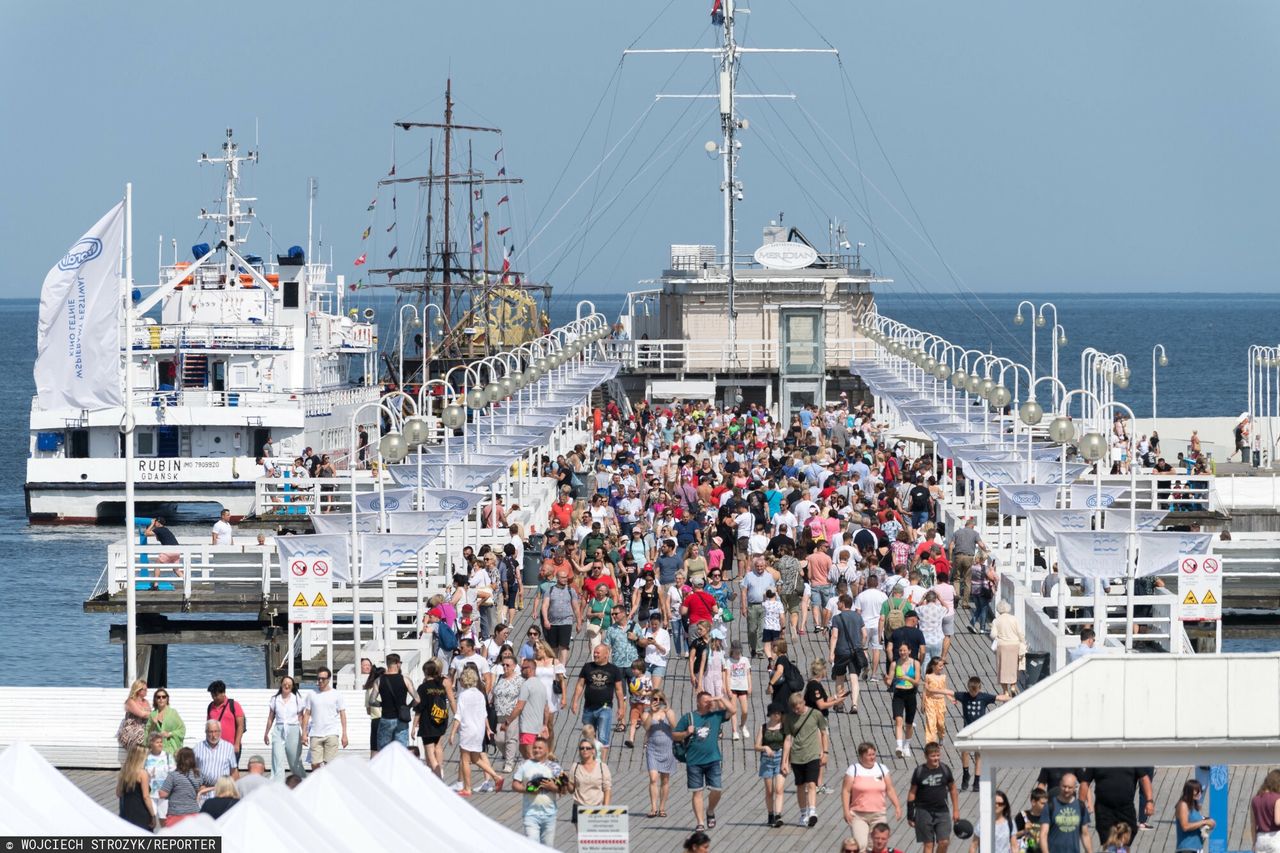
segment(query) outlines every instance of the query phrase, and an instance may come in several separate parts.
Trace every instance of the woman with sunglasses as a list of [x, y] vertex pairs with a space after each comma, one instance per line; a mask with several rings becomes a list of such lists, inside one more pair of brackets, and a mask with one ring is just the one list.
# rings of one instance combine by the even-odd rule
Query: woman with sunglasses
[[307, 773], [302, 758], [301, 730], [300, 723], [306, 705], [297, 694], [295, 679], [286, 675], [281, 678], [277, 692], [269, 700], [267, 718], [263, 741], [265, 745], [269, 745], [272, 753], [272, 777], [278, 781], [287, 775], [286, 770], [301, 779], [305, 779]]
[[180, 715], [169, 703], [169, 695], [166, 688], [158, 688], [154, 695], [154, 707], [148, 716], [147, 729], [148, 736], [159, 733], [163, 738], [163, 750], [172, 757], [181, 748], [185, 738], [185, 725]]
[[[524, 681], [513, 653], [509, 650], [504, 650], [501, 654], [498, 662], [490, 696], [497, 719], [501, 721], [511, 717], [519, 700], [519, 694]], [[499, 727], [493, 734], [495, 745], [504, 762], [502, 770], [504, 775], [512, 772], [519, 755], [519, 732], [517, 728]]]
[[1176, 851], [1201, 851], [1204, 847], [1204, 839], [1203, 830], [1212, 830], [1217, 823], [1203, 814], [1201, 804], [1202, 786], [1197, 780], [1191, 779], [1184, 784], [1181, 795], [1175, 807]]
[[[1004, 791], [996, 790], [994, 801], [995, 805], [993, 846], [994, 853], [1012, 853], [1012, 841], [1015, 835], [1014, 828], [1014, 823], [1008, 798]], [[974, 831], [968, 853], [978, 853], [980, 847], [981, 821], [974, 823]]]
[[578, 744], [577, 759], [568, 773], [569, 782], [568, 789], [573, 796], [573, 807], [571, 820], [576, 826], [578, 807], [583, 806], [605, 806], [610, 804], [612, 779], [610, 770], [603, 760], [598, 759], [596, 746], [591, 740], [583, 739]]

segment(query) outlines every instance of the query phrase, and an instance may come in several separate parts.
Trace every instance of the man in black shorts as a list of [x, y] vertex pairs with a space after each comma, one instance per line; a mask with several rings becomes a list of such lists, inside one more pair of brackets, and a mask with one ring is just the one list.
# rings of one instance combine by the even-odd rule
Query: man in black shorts
[[806, 706], [803, 693], [797, 692], [789, 696], [787, 713], [784, 719], [783, 730], [786, 734], [783, 750], [782, 764], [784, 771], [789, 766], [794, 776], [799, 812], [799, 824], [812, 828], [817, 824], [816, 789], [820, 775], [820, 768], [827, 764], [830, 747], [827, 719], [818, 711]]
[[581, 603], [577, 590], [570, 586], [570, 571], [566, 568], [556, 571], [556, 583], [543, 598], [541, 610], [541, 618], [546, 640], [556, 652], [561, 663], [567, 663], [572, 635], [575, 627], [580, 631], [582, 623], [582, 610]]
[[[861, 673], [863, 668], [858, 659], [865, 663], [865, 645], [867, 641], [867, 633], [860, 612], [852, 609], [853, 599], [846, 593], [838, 598], [838, 612], [832, 620], [829, 638], [829, 659], [832, 665], [832, 674], [838, 687], [838, 693], [842, 692], [846, 683], [850, 684], [849, 690], [852, 696], [852, 713], [857, 714]], [[836, 708], [839, 713], [845, 709], [842, 701]]]
[[[925, 764], [917, 767], [912, 774], [907, 800], [907, 810], [908, 822], [915, 830], [917, 841], [922, 843], [924, 853], [946, 853], [953, 826], [953, 821], [959, 819], [958, 794], [953, 775], [949, 767], [941, 761], [941, 746], [934, 741], [925, 746]], [[951, 802], [948, 812], [948, 797]]]

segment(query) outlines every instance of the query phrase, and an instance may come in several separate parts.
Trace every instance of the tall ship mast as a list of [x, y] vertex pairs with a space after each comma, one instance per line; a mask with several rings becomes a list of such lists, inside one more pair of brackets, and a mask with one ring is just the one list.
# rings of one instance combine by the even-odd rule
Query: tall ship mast
[[[395, 121], [396, 149], [411, 148], [414, 163], [425, 153], [426, 173], [403, 175], [394, 155], [390, 172], [379, 181], [370, 211], [390, 220], [387, 225], [371, 223], [365, 237], [373, 230], [395, 237], [385, 260], [405, 263], [369, 266], [363, 288], [394, 291], [397, 316], [382, 350], [385, 376], [394, 383], [415, 384], [444, 373], [450, 366], [528, 342], [547, 330], [551, 285], [532, 281], [526, 272], [513, 266], [515, 242], [511, 217], [510, 187], [524, 183], [521, 178], [507, 175], [499, 128], [456, 122], [451, 78], [446, 82], [442, 122]], [[413, 240], [413, 248], [401, 253], [401, 240]], [[406, 189], [412, 190], [412, 201], [400, 201]]]

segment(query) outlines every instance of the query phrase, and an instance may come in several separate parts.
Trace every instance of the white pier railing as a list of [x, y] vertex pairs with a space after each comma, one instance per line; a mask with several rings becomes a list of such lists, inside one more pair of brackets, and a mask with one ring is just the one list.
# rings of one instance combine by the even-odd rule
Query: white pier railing
[[[786, 353], [777, 340], [751, 339], [708, 339], [704, 340], [657, 339], [653, 340], [610, 340], [605, 342], [610, 356], [632, 371], [663, 373], [707, 372], [728, 373], [776, 372], [782, 368], [782, 356]], [[823, 340], [824, 354], [821, 370], [847, 370], [856, 350], [866, 349], [864, 357], [869, 357], [871, 344], [862, 338], [832, 338]], [[812, 353], [811, 344], [804, 344], [805, 354]]]

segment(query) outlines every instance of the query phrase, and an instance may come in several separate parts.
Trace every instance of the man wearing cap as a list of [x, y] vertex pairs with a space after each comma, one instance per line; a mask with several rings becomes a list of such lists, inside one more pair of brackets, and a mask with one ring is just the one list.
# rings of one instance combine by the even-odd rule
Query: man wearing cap
[[889, 636], [887, 652], [890, 657], [889, 671], [886, 675], [887, 684], [892, 674], [893, 663], [897, 661], [899, 647], [904, 645], [908, 648], [909, 656], [915, 660], [923, 673], [924, 659], [927, 646], [925, 637], [919, 626], [919, 617], [914, 610], [907, 610], [904, 615], [905, 623], [902, 627], [894, 629]]
[[617, 510], [622, 535], [629, 539], [643, 509], [643, 505], [638, 495], [637, 489], [632, 485], [626, 489], [626, 496], [618, 501]]

